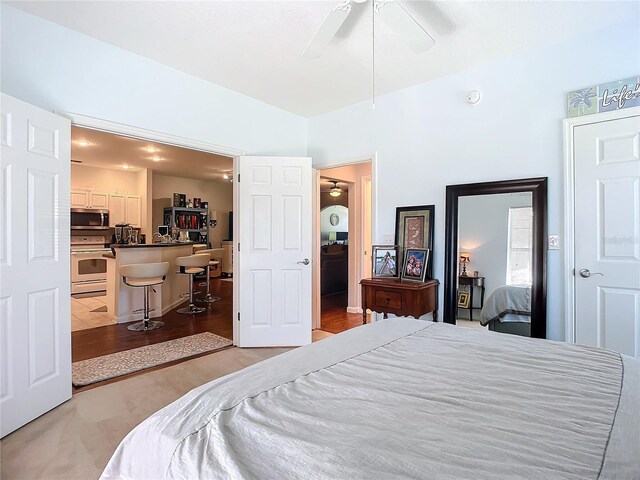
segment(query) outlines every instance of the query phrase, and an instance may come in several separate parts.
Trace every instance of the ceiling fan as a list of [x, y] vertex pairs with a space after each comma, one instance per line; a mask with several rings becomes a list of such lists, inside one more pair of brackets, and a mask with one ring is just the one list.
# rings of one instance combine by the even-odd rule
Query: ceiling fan
[[301, 55], [307, 58], [318, 58], [334, 37], [351, 12], [353, 3], [361, 4], [371, 1], [374, 14], [379, 16], [398, 36], [404, 40], [411, 49], [417, 54], [425, 52], [435, 45], [435, 41], [429, 34], [409, 13], [400, 3], [394, 0], [347, 0], [335, 6], [318, 29]]

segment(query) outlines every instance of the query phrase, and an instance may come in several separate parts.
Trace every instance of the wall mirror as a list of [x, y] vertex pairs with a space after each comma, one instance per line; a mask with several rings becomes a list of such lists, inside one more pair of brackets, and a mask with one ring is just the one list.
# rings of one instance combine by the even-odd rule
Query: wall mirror
[[504, 333], [541, 338], [546, 338], [546, 246], [547, 224], [547, 177], [447, 186], [446, 205], [444, 322], [479, 328], [483, 328]]

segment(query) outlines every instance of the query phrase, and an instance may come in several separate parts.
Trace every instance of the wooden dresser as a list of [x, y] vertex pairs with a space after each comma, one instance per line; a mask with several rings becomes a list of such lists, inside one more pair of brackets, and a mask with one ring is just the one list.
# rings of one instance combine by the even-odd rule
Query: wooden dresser
[[438, 297], [437, 292], [439, 281], [434, 279], [430, 279], [423, 282], [402, 281], [398, 278], [371, 278], [361, 280], [362, 293], [363, 323], [366, 323], [366, 309], [383, 313], [386, 319], [389, 313], [398, 316], [412, 316], [416, 319], [425, 314], [433, 312], [433, 321], [437, 321]]

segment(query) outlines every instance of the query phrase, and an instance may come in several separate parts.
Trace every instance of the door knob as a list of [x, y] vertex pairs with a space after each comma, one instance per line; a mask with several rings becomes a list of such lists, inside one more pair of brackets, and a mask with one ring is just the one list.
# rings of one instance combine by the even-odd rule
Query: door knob
[[580, 276], [584, 278], [588, 278], [593, 275], [599, 275], [604, 276], [604, 274], [603, 273], [595, 272], [590, 272], [590, 270], [588, 269], [581, 269], [579, 272]]
[[303, 259], [302, 261], [298, 261], [297, 264], [301, 264], [308, 265], [310, 262], [311, 261], [307, 258]]

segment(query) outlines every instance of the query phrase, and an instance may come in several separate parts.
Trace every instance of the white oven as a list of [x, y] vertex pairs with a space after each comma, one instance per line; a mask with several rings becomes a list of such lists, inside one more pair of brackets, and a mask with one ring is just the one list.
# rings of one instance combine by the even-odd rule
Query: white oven
[[110, 249], [105, 247], [105, 241], [104, 237], [72, 237], [71, 254], [71, 294], [101, 292], [106, 291], [107, 267], [107, 259], [102, 256], [106, 253], [110, 253]]

